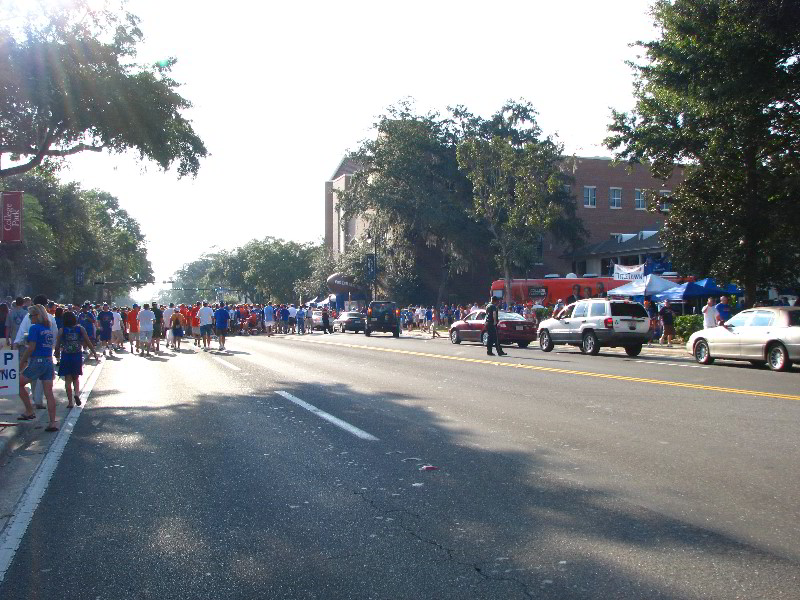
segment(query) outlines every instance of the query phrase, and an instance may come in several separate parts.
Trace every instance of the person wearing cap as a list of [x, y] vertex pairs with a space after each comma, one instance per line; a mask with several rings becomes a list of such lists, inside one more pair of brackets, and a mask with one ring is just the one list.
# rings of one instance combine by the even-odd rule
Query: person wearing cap
[[99, 343], [102, 347], [102, 352], [105, 357], [106, 354], [106, 350], [108, 350], [110, 356], [112, 349], [111, 345], [112, 329], [114, 318], [113, 312], [111, 312], [107, 303], [102, 304], [102, 310], [98, 312], [97, 321], [99, 328]]
[[497, 327], [499, 320], [499, 310], [498, 308], [499, 298], [493, 295], [490, 302], [486, 307], [485, 326], [488, 335], [487, 344], [487, 355], [493, 355], [492, 346], [496, 347], [497, 353], [500, 357], [507, 354], [500, 347], [497, 331]]
[[563, 299], [559, 298], [555, 304], [553, 308], [553, 314], [554, 318], [564, 307], [564, 304]]

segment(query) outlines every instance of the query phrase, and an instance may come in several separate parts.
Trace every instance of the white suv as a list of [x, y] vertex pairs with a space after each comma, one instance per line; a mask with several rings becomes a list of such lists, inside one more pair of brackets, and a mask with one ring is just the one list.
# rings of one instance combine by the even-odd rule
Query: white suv
[[599, 298], [578, 301], [562, 309], [559, 314], [539, 324], [539, 343], [542, 350], [549, 353], [557, 344], [566, 344], [579, 347], [584, 354], [596, 355], [602, 347], [624, 347], [629, 356], [636, 356], [641, 352], [642, 346], [650, 340], [650, 319], [644, 307], [639, 303], [622, 300], [611, 300]]

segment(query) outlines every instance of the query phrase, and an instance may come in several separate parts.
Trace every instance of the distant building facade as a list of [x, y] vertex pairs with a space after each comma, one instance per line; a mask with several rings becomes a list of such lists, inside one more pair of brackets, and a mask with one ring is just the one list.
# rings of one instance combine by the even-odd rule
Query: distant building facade
[[[588, 235], [583, 246], [573, 250], [546, 234], [542, 240], [541, 261], [524, 272], [514, 273], [516, 277], [540, 278], [547, 274], [565, 275], [569, 273], [606, 275], [612, 270], [614, 263], [628, 265], [665, 260], [665, 251], [660, 242], [660, 231], [670, 207], [669, 196], [683, 179], [683, 168], [677, 165], [671, 178], [664, 182], [653, 177], [646, 165], [615, 164], [609, 158], [576, 157], [570, 190], [576, 202], [576, 216], [581, 219]], [[350, 241], [366, 235], [367, 225], [363, 218], [357, 216], [345, 221], [339, 208], [335, 191], [348, 188], [353, 174], [359, 170], [358, 164], [346, 158], [339, 165], [330, 180], [325, 183], [325, 244], [336, 257], [343, 252]], [[655, 213], [647, 209], [644, 190], [654, 191], [663, 198], [661, 210]], [[469, 274], [471, 279], [485, 280], [487, 291], [492, 280], [501, 276], [486, 265], [490, 272]]]

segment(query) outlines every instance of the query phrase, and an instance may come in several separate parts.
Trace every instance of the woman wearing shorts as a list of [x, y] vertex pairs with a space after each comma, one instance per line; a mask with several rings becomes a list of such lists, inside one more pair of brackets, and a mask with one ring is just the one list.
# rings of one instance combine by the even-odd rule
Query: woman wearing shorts
[[54, 340], [46, 310], [40, 303], [28, 308], [30, 320], [32, 324], [28, 332], [27, 346], [20, 362], [21, 373], [19, 394], [25, 407], [25, 413], [19, 416], [18, 420], [32, 420], [36, 418], [33, 406], [25, 385], [36, 380], [40, 381], [47, 401], [47, 408], [50, 421], [45, 431], [50, 432], [58, 431], [56, 419], [56, 405], [53, 393], [53, 380], [55, 375], [53, 361], [53, 354]]
[[83, 357], [82, 352], [82, 343], [91, 349], [94, 358], [97, 359], [95, 349], [85, 329], [77, 323], [77, 318], [70, 310], [63, 314], [63, 327], [59, 330], [55, 348], [55, 356], [60, 357], [59, 362], [58, 376], [64, 378], [66, 392], [68, 400], [68, 408], [81, 404], [79, 384], [79, 378], [82, 374]]

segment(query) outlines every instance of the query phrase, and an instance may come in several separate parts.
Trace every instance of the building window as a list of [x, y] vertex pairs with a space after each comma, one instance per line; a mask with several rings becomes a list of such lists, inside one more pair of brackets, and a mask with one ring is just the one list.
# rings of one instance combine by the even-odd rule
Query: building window
[[584, 186], [584, 207], [589, 208], [596, 208], [596, 188], [593, 186]]
[[646, 210], [646, 205], [644, 195], [642, 189], [635, 189], [635, 210]]
[[622, 209], [622, 188], [615, 188], [611, 187], [609, 194], [609, 205], [611, 209]]
[[660, 203], [660, 210], [663, 212], [668, 212], [671, 210], [672, 204], [671, 200], [668, 199], [671, 197], [671, 191], [667, 190], [660, 190], [659, 194], [661, 198]]

